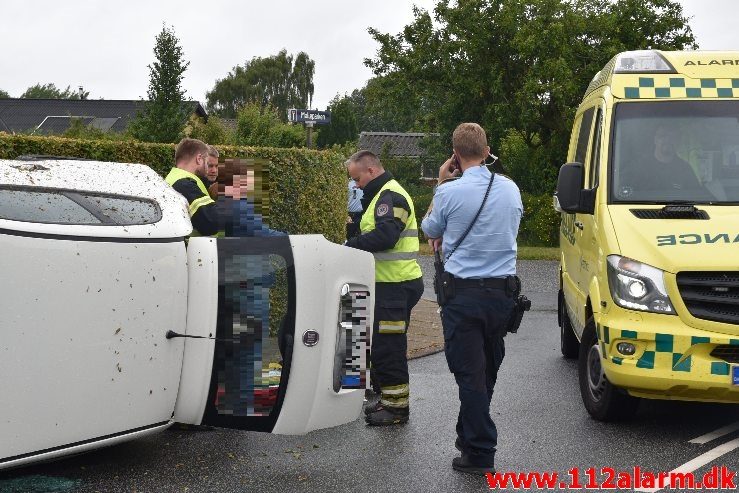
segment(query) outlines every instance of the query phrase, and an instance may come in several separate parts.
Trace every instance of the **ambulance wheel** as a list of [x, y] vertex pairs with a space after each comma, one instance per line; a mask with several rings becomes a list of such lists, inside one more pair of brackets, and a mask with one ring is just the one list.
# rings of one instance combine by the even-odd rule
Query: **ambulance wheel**
[[637, 410], [639, 403], [639, 399], [629, 395], [624, 391], [612, 385], [608, 380], [603, 370], [600, 346], [598, 342], [593, 318], [591, 317], [586, 324], [579, 352], [579, 382], [581, 394], [585, 408], [594, 419], [607, 422], [623, 420], [631, 418]]
[[563, 291], [560, 289], [558, 299], [559, 322], [560, 328], [560, 342], [562, 355], [567, 359], [573, 359], [577, 358], [579, 354], [580, 344], [575, 334], [568, 315], [565, 304]]

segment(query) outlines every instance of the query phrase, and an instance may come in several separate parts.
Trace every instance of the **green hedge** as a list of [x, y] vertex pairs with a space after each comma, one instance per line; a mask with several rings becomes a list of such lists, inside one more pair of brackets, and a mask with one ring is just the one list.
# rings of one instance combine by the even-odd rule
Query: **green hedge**
[[[346, 207], [346, 173], [343, 163], [346, 157], [334, 151], [320, 151], [294, 148], [290, 149], [217, 146], [222, 158], [243, 158], [268, 160], [269, 164], [267, 179], [269, 190], [269, 226], [293, 234], [322, 234], [328, 239], [335, 242], [343, 242], [345, 235]], [[172, 168], [174, 157], [174, 145], [129, 142], [78, 140], [65, 138], [12, 135], [0, 133], [0, 159], [13, 159], [24, 154], [36, 154], [66, 156], [116, 162], [139, 163], [147, 165], [163, 176]]]
[[554, 210], [552, 203], [552, 194], [533, 195], [526, 193], [521, 193], [524, 209], [524, 213], [519, 230], [518, 242], [522, 245], [529, 246], [557, 246], [559, 234], [560, 214]]

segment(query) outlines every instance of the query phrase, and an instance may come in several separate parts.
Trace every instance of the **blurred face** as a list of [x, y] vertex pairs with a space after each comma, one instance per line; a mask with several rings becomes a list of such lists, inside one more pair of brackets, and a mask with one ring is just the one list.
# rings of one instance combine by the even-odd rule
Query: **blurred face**
[[254, 189], [254, 170], [247, 170], [247, 174], [233, 175], [233, 179], [231, 185], [226, 185], [224, 191], [226, 196], [238, 200], [243, 199], [247, 197], [247, 192], [252, 192]]
[[213, 182], [217, 181], [218, 173], [218, 158], [209, 155], [207, 163], [207, 172], [206, 176], [209, 181]]

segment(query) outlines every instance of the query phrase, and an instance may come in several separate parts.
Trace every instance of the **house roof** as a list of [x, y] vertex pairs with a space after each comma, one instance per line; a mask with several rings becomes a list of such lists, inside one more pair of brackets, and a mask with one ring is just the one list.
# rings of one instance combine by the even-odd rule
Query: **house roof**
[[390, 156], [418, 157], [426, 155], [426, 150], [419, 145], [423, 139], [429, 136], [437, 136], [440, 134], [414, 133], [382, 132], [360, 132], [359, 148], [363, 150], [368, 150], [380, 156], [386, 148]]
[[[84, 123], [105, 131], [121, 132], [125, 130], [132, 119], [144, 107], [145, 101], [137, 100], [76, 100], [54, 99], [26, 99], [10, 98], [0, 100], [0, 131], [11, 132], [24, 132], [37, 129], [36, 133], [54, 134], [63, 133], [71, 124], [71, 117], [82, 118]], [[184, 103], [191, 111], [199, 116], [207, 118], [207, 113], [200, 103], [196, 101], [189, 101]]]
[[233, 118], [220, 118], [219, 120], [225, 129], [228, 130], [232, 131], [237, 129], [237, 119]]

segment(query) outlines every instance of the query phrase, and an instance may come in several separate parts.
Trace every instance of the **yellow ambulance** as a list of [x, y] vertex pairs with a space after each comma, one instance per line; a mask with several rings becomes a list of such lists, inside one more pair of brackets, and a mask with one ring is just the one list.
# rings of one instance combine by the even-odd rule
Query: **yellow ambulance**
[[561, 351], [566, 358], [579, 358], [579, 384], [586, 410], [596, 419], [607, 421], [629, 417], [635, 412], [640, 398], [739, 403], [739, 52], [669, 52], [648, 50], [619, 53], [594, 77], [576, 114], [566, 164], [560, 168], [554, 206], [562, 215], [560, 230], [561, 259], [558, 319], [561, 331]]

